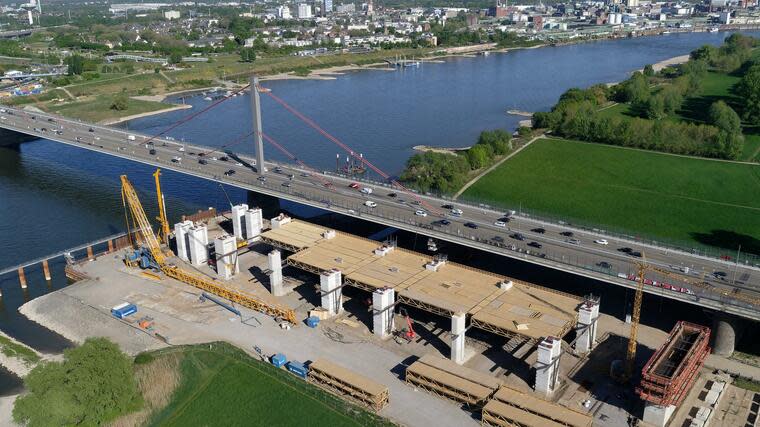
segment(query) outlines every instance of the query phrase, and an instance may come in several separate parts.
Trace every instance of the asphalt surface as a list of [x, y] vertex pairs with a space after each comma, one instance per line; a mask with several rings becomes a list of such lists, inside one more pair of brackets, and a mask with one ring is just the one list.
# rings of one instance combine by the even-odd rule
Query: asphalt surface
[[760, 266], [751, 266], [655, 246], [522, 216], [516, 213], [498, 212], [483, 206], [473, 206], [415, 193], [385, 184], [365, 182], [293, 165], [267, 162], [263, 178], [257, 173], [254, 158], [222, 152], [218, 149], [180, 142], [169, 138], [154, 138], [136, 133], [62, 118], [58, 116], [4, 107], [0, 115], [0, 127], [209, 179], [411, 231], [503, 255], [629, 287], [636, 286], [631, 279], [644, 255], [647, 264], [666, 272], [648, 271], [645, 277], [658, 283], [645, 285], [645, 291], [749, 318], [760, 320]]

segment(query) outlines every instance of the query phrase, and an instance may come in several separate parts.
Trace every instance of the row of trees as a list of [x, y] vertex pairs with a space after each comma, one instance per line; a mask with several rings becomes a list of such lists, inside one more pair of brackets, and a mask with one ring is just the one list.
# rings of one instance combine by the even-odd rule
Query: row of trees
[[491, 131], [485, 131], [481, 133], [476, 144], [462, 153], [448, 154], [428, 151], [416, 154], [409, 159], [405, 169], [400, 178], [405, 183], [423, 192], [451, 193], [462, 187], [465, 183], [470, 172], [490, 165], [497, 156], [505, 155], [512, 149], [511, 136], [508, 132], [498, 129]]
[[[716, 102], [711, 106], [706, 119], [707, 124], [700, 124], [664, 121], [659, 120], [680, 110], [686, 98], [694, 96], [700, 91], [700, 83], [712, 63], [728, 64], [738, 60], [746, 60], [754, 43], [754, 39], [735, 34], [728, 38], [721, 48], [704, 47], [692, 52], [691, 60], [679, 67], [676, 72], [671, 70], [665, 75], [656, 75], [650, 65], [642, 72], [636, 72], [627, 80], [610, 88], [604, 85], [598, 85], [585, 89], [571, 89], [561, 96], [559, 101], [550, 112], [540, 112], [533, 115], [533, 123], [535, 128], [548, 128], [558, 135], [581, 140], [681, 154], [730, 159], [738, 159], [742, 152], [744, 139], [742, 134], [741, 121], [737, 113], [723, 101]], [[745, 108], [745, 117], [757, 117], [760, 112], [760, 66], [753, 72], [748, 72], [742, 82], [747, 82], [739, 88], [747, 93], [742, 96], [749, 105], [754, 101], [757, 109]], [[628, 103], [639, 117], [629, 118], [599, 113], [599, 106], [611, 100]], [[652, 83], [658, 84], [653, 90]], [[742, 89], [752, 87], [757, 90]]]

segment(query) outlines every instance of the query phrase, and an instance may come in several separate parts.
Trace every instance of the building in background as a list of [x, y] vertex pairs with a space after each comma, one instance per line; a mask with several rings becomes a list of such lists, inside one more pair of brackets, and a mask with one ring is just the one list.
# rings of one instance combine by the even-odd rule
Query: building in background
[[323, 0], [322, 7], [322, 16], [327, 16], [327, 15], [332, 13], [333, 9], [333, 1], [331, 0]]
[[181, 15], [180, 11], [172, 10], [167, 10], [169, 11], [164, 11], [164, 18], [168, 20], [170, 20], [179, 19]]
[[300, 19], [307, 19], [312, 17], [312, 10], [311, 5], [304, 3], [299, 3], [298, 5], [297, 14], [297, 18]]

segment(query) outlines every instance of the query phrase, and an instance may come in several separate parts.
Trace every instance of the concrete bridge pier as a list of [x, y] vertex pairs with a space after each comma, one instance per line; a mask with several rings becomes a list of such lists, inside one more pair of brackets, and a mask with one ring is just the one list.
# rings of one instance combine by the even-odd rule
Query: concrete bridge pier
[[21, 133], [6, 129], [0, 127], [0, 147], [11, 149], [15, 151], [20, 151], [20, 144], [22, 143], [39, 139], [38, 137]]
[[729, 356], [734, 352], [736, 341], [740, 338], [744, 328], [744, 322], [736, 316], [717, 311], [714, 315], [711, 335], [712, 345], [712, 353], [722, 356]]

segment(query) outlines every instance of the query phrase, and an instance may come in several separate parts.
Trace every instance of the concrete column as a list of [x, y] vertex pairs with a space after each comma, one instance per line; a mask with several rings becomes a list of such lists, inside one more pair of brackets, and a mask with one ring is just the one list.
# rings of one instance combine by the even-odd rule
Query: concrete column
[[237, 262], [237, 251], [236, 240], [234, 236], [224, 235], [223, 236], [217, 237], [214, 242], [216, 255], [217, 273], [219, 277], [225, 280], [232, 279], [233, 275], [239, 272], [239, 266]]
[[260, 102], [259, 91], [258, 92], [259, 82], [256, 76], [250, 76], [251, 102], [251, 112], [253, 116], [253, 127], [256, 155], [256, 166], [258, 174], [262, 176], [265, 172], [264, 161], [262, 122]]
[[268, 262], [270, 285], [270, 291], [275, 296], [283, 296], [287, 294], [283, 286], [282, 266], [281, 255], [280, 251], [275, 249], [268, 254]]
[[466, 322], [466, 318], [465, 313], [460, 312], [454, 314], [452, 317], [451, 330], [452, 338], [450, 359], [458, 364], [463, 364], [465, 360], [465, 344]]
[[94, 257], [93, 250], [91, 246], [88, 246], [86, 249], [88, 260], [92, 261], [92, 260], [96, 259]]
[[535, 391], [549, 396], [553, 393], [558, 384], [559, 370], [559, 365], [561, 353], [561, 339], [554, 337], [547, 337], [538, 344], [538, 358], [535, 366], [536, 370], [536, 379], [534, 387]]
[[233, 227], [233, 233], [235, 237], [239, 240], [245, 240], [246, 238], [245, 222], [244, 217], [245, 213], [248, 209], [248, 204], [240, 204], [232, 207], [231, 211]]
[[245, 222], [246, 234], [245, 238], [249, 241], [259, 236], [263, 227], [263, 217], [262, 210], [258, 208], [254, 209], [250, 209], [245, 212]]
[[177, 255], [181, 260], [189, 261], [189, 230], [193, 225], [192, 221], [187, 220], [175, 224], [174, 228], [175, 232], [175, 238], [177, 250]]
[[722, 356], [730, 356], [734, 352], [735, 344], [741, 332], [741, 324], [739, 319], [732, 315], [723, 313], [715, 313], [711, 335], [712, 341], [712, 353]]
[[46, 280], [47, 281], [51, 281], [51, 275], [50, 273], [48, 260], [43, 260], [42, 264], [44, 276]]
[[662, 406], [647, 402], [644, 409], [643, 418], [644, 422], [657, 427], [664, 427], [668, 422], [675, 411], [676, 407], [674, 405]]
[[207, 263], [208, 259], [208, 248], [207, 250], [208, 239], [207, 226], [204, 224], [199, 224], [189, 228], [188, 238], [190, 259], [193, 265], [199, 266]]
[[336, 269], [323, 272], [320, 276], [321, 302], [321, 306], [328, 311], [329, 314], [333, 316], [339, 314], [343, 311], [342, 300], [342, 275], [340, 271]]
[[22, 289], [26, 289], [27, 287], [27, 283], [25, 275], [24, 268], [23, 267], [19, 267], [18, 269], [18, 273], [20, 285]]
[[576, 336], [575, 349], [577, 354], [584, 354], [592, 350], [596, 340], [597, 330], [597, 323], [599, 316], [599, 302], [593, 300], [587, 299], [579, 306], [578, 321], [576, 328]]
[[272, 230], [278, 229], [284, 225], [290, 222], [291, 222], [291, 218], [282, 213], [276, 217], [272, 218], [270, 221], [270, 225]]
[[107, 245], [108, 243], [108, 252], [110, 253], [114, 251], [114, 245], [112, 240], [108, 240]]
[[394, 313], [393, 309], [395, 300], [395, 292], [393, 288], [379, 288], [374, 291], [372, 296], [373, 306], [373, 333], [381, 339], [385, 339], [391, 336], [395, 328], [394, 319]]

